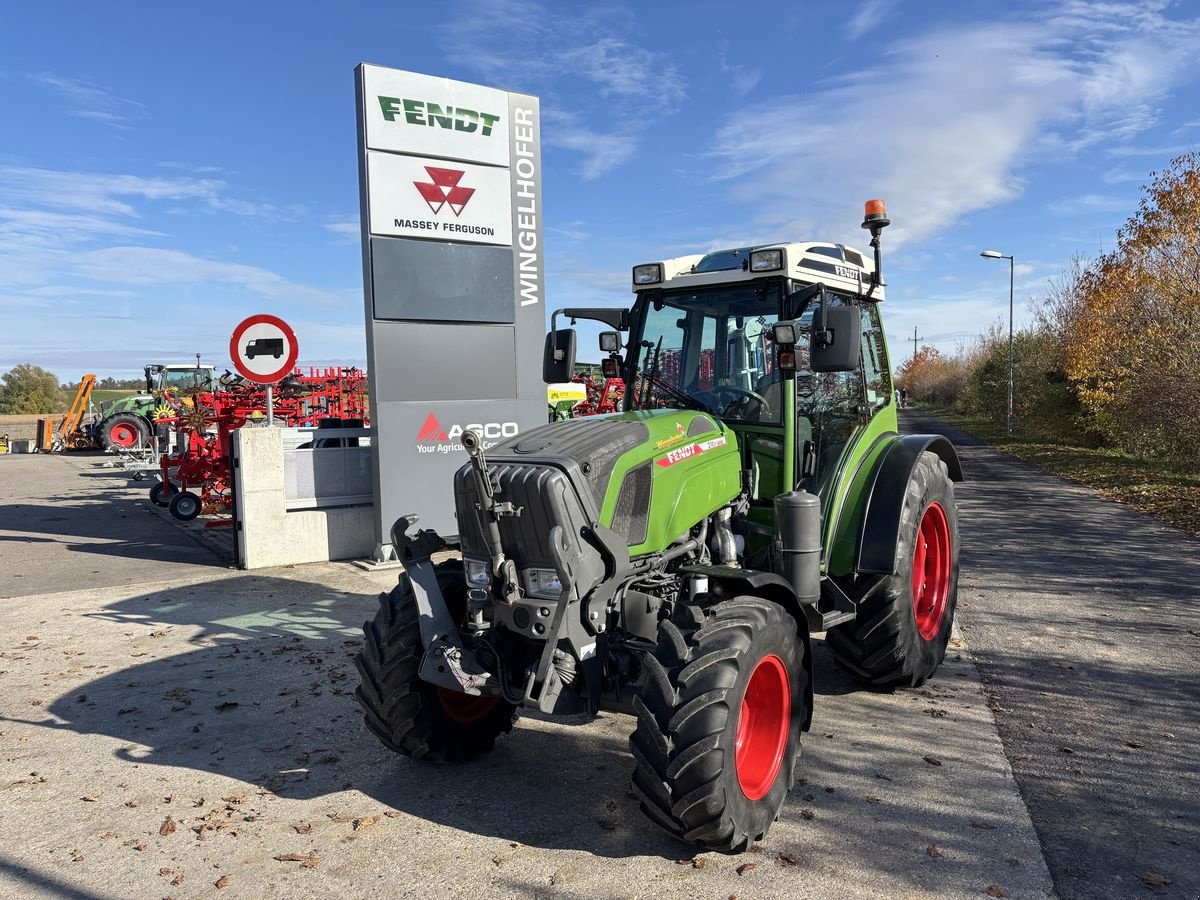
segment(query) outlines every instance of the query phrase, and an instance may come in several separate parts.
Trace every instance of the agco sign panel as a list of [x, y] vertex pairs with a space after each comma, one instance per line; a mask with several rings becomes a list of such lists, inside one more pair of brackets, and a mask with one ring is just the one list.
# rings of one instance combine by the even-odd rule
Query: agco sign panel
[[508, 169], [372, 151], [368, 151], [369, 181], [371, 185], [370, 230], [372, 234], [491, 244], [507, 246], [512, 244], [511, 188]]
[[364, 88], [363, 106], [367, 148], [506, 166], [509, 162], [509, 98], [505, 91], [375, 66], [363, 66]]

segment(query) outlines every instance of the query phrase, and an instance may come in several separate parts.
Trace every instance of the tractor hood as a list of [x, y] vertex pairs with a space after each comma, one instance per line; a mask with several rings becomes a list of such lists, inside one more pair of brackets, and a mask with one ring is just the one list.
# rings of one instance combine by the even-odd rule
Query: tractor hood
[[[573, 486], [582, 514], [622, 535], [632, 556], [663, 550], [696, 523], [734, 499], [741, 490], [741, 467], [735, 434], [709, 414], [690, 410], [650, 410], [573, 419], [542, 426], [506, 441], [487, 451], [488, 462], [504, 500], [531, 510], [505, 522], [505, 526], [532, 528], [545, 504], [534, 494], [552, 488], [544, 470], [555, 469]], [[483, 546], [470, 467], [465, 465], [455, 476], [456, 504], [464, 554], [471, 554], [476, 544]]]

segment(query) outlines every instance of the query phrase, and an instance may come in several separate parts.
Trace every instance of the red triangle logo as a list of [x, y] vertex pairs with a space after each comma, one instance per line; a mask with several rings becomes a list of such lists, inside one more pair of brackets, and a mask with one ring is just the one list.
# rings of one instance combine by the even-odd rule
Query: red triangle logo
[[416, 438], [417, 443], [427, 443], [448, 440], [448, 436], [435, 415], [431, 411], [428, 415]]

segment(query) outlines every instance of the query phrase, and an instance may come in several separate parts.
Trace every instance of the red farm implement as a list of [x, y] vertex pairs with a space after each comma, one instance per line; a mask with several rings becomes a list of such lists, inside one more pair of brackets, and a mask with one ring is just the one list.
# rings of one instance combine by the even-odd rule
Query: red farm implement
[[[266, 388], [227, 373], [219, 381], [219, 390], [193, 392], [181, 395], [165, 394], [155, 416], [157, 425], [179, 434], [175, 452], [160, 456], [161, 481], [150, 490], [151, 501], [161, 506], [168, 506], [173, 516], [186, 522], [200, 515], [227, 512], [232, 506], [232, 485], [230, 475], [231, 433], [239, 427], [265, 425], [268, 415]], [[356, 425], [367, 424], [366, 374], [356, 368], [310, 368], [306, 374], [298, 370], [273, 387], [272, 415], [279, 424], [291, 427], [313, 427], [333, 420]]]
[[619, 378], [594, 378], [590, 376], [575, 376], [572, 380], [585, 386], [587, 399], [575, 406], [572, 412], [573, 417], [589, 416], [616, 412], [620, 411], [625, 391], [624, 382]]

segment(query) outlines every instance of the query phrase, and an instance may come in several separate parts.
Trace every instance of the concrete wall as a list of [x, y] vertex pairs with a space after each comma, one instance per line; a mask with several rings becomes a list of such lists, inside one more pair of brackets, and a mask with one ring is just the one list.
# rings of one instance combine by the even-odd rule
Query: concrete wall
[[236, 497], [239, 561], [247, 569], [311, 562], [370, 557], [375, 541], [373, 505], [327, 509], [286, 511], [285, 499], [283, 432], [277, 428], [242, 428], [232, 433], [237, 489]]

